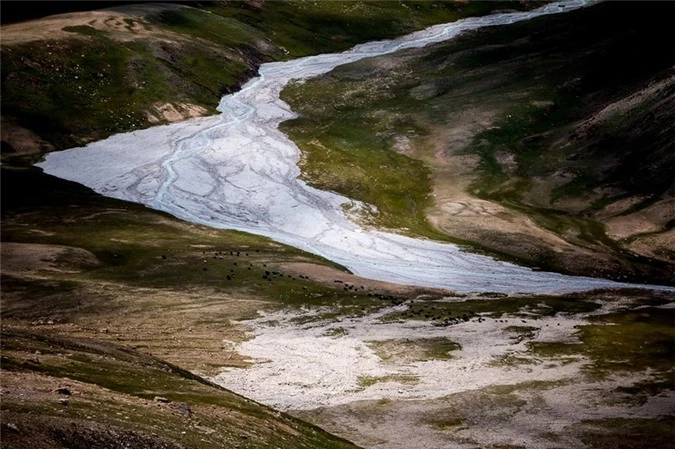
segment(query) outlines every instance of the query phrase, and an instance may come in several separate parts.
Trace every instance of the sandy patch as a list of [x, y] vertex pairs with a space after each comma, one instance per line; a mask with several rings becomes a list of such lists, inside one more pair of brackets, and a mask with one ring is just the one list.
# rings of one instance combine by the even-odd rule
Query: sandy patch
[[[560, 237], [540, 227], [525, 215], [494, 202], [478, 198], [467, 193], [475, 178], [473, 174], [478, 166], [479, 156], [462, 154], [463, 150], [471, 143], [475, 135], [491, 127], [495, 118], [499, 116], [499, 111], [492, 107], [487, 111], [476, 105], [452, 116], [449, 127], [434, 129], [434, 138], [423, 140], [423, 145], [433, 149], [433, 156], [427, 157], [429, 163], [434, 167], [433, 192], [434, 207], [428, 211], [427, 217], [434, 226], [450, 235], [467, 240], [486, 242], [486, 235], [507, 236], [511, 241], [512, 247], [516, 247], [519, 240], [527, 240], [529, 245], [535, 244], [558, 251], [579, 251]], [[517, 168], [512, 154], [503, 152], [496, 156], [505, 171]], [[520, 251], [528, 251], [519, 247]]]
[[191, 118], [203, 116], [208, 112], [206, 108], [195, 104], [181, 103], [174, 104], [168, 103], [155, 103], [150, 111], [145, 112], [149, 123], [156, 124], [163, 122], [175, 122]]
[[1, 255], [2, 274], [23, 275], [37, 274], [44, 272], [76, 273], [81, 271], [80, 267], [87, 266], [91, 267], [98, 264], [98, 260], [95, 255], [83, 249], [67, 246], [3, 242], [0, 247]]
[[108, 33], [110, 37], [122, 40], [131, 40], [155, 35], [160, 31], [145, 22], [142, 17], [165, 10], [180, 8], [186, 6], [168, 3], [153, 3], [155, 4], [121, 6], [113, 8], [82, 12], [78, 12], [55, 15], [29, 21], [3, 25], [0, 40], [2, 45], [13, 45], [36, 41], [52, 40], [76, 37], [81, 35], [63, 30], [64, 27], [81, 26], [87, 26]]
[[422, 289], [418, 287], [409, 286], [388, 282], [377, 281], [370, 279], [364, 278], [327, 266], [308, 263], [297, 262], [282, 264], [284, 271], [297, 276], [304, 275], [313, 280], [329, 285], [334, 285], [338, 284], [343, 285], [353, 286], [360, 290], [371, 291], [385, 291], [390, 293], [410, 296], [424, 292], [442, 294], [448, 294], [448, 292], [443, 290]]
[[6, 116], [2, 116], [0, 126], [1, 141], [8, 143], [14, 151], [7, 153], [9, 155], [20, 155], [33, 154], [42, 152], [53, 151], [53, 146], [42, 139], [38, 135], [31, 131], [18, 125], [14, 119]]
[[655, 234], [650, 234], [636, 237], [636, 238], [626, 245], [630, 250], [642, 255], [649, 257], [671, 261], [675, 258], [675, 228], [668, 231]]
[[675, 198], [667, 198], [650, 206], [632, 214], [616, 216], [607, 220], [608, 235], [614, 239], [623, 239], [637, 234], [663, 231], [666, 225], [675, 215]]

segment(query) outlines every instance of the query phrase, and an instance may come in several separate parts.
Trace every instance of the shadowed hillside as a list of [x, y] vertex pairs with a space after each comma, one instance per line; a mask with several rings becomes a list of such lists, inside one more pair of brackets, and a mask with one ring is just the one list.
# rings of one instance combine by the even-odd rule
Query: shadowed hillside
[[287, 88], [282, 95], [302, 117], [282, 125], [304, 150], [303, 174], [314, 185], [341, 192], [378, 206], [379, 215], [363, 218], [377, 224], [437, 237], [437, 229], [463, 241], [534, 266], [580, 274], [670, 283], [675, 265], [673, 246], [675, 148], [673, 66], [673, 4], [608, 3], [558, 16], [545, 17], [507, 27], [496, 27], [465, 35], [455, 41], [342, 66], [326, 76]]

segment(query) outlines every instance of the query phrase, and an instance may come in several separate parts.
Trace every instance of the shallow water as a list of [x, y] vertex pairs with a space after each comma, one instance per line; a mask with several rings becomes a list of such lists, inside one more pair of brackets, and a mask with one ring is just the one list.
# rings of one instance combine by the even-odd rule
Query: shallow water
[[47, 173], [83, 184], [104, 195], [143, 204], [185, 220], [218, 228], [238, 230], [266, 236], [324, 257], [343, 265], [359, 276], [398, 283], [449, 289], [462, 292], [474, 291], [557, 293], [623, 285], [611, 281], [539, 272], [460, 250], [457, 246], [366, 229], [351, 221], [343, 212], [343, 204], [361, 207], [357, 202], [336, 194], [315, 189], [298, 179], [300, 150], [278, 128], [279, 123], [295, 116], [278, 94], [289, 81], [305, 79], [325, 73], [340, 65], [361, 59], [450, 39], [465, 30], [511, 23], [546, 14], [553, 14], [584, 6], [585, 1], [570, 1], [562, 8], [555, 3], [530, 12], [504, 13], [439, 25], [394, 40], [365, 43], [343, 53], [313, 56], [290, 61], [265, 64], [259, 70], [260, 76], [249, 81], [239, 92], [222, 98], [219, 107], [220, 115], [116, 135], [84, 147], [49, 154], [39, 166]]

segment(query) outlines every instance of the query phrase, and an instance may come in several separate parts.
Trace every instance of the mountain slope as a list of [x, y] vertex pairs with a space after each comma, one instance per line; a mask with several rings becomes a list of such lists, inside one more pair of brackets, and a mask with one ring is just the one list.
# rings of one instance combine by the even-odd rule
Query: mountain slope
[[[378, 206], [380, 215], [369, 218], [375, 224], [408, 229], [433, 237], [436, 228], [453, 237], [535, 266], [580, 274], [669, 282], [674, 268], [672, 221], [675, 217], [673, 173], [674, 109], [672, 4], [637, 5], [612, 3], [505, 27], [498, 27], [468, 34], [455, 41], [344, 66], [323, 77], [287, 88], [282, 95], [302, 117], [282, 125], [304, 151], [303, 174], [313, 184], [350, 195]], [[376, 174], [377, 182], [371, 182], [363, 173]], [[643, 48], [659, 48], [657, 52], [644, 52]]]
[[333, 437], [317, 428], [243, 398], [163, 361], [130, 349], [95, 340], [58, 336], [4, 327], [2, 334], [3, 395], [2, 414], [3, 448], [111, 448], [125, 446], [151, 448], [269, 447], [273, 444], [301, 448], [351, 448], [356, 447], [346, 441]]
[[[485, 2], [470, 4], [439, 2], [355, 2], [323, 1], [319, 3], [300, 1], [262, 3], [251, 1], [230, 3], [210, 2], [192, 7], [175, 3], [148, 3], [57, 15], [3, 26], [1, 58], [3, 137], [3, 160], [20, 164], [23, 158], [34, 161], [42, 152], [78, 146], [117, 133], [215, 112], [220, 96], [235, 89], [255, 74], [259, 63], [293, 57], [344, 50], [362, 42], [405, 34], [432, 24], [455, 20], [461, 16], [488, 14], [499, 3]], [[532, 7], [517, 2], [513, 8]]]

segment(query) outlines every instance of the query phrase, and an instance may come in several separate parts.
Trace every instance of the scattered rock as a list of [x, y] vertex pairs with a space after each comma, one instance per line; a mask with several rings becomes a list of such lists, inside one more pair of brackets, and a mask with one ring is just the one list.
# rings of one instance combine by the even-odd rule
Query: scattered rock
[[155, 402], [162, 403], [168, 403], [170, 402], [167, 398], [159, 396], [155, 396], [154, 399]]
[[72, 395], [72, 393], [69, 388], [65, 387], [60, 387], [54, 391], [56, 392], [56, 393], [68, 396]]
[[22, 363], [23, 366], [30, 365], [39, 365], [40, 363], [39, 359], [36, 357], [32, 357], [34, 358], [29, 358], [24, 360]]
[[188, 417], [192, 417], [193, 413], [191, 409], [187, 404], [183, 403], [171, 403], [170, 407], [180, 413]]

